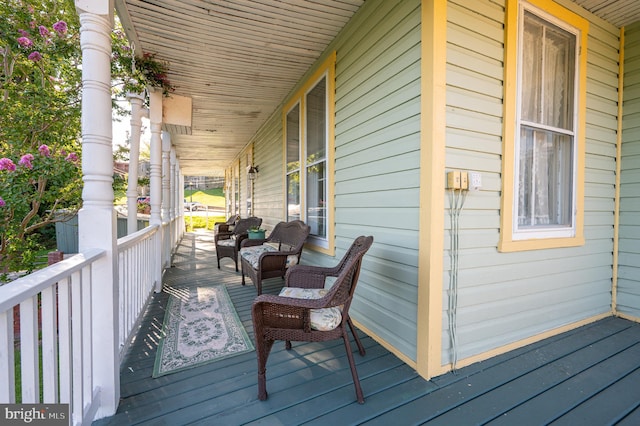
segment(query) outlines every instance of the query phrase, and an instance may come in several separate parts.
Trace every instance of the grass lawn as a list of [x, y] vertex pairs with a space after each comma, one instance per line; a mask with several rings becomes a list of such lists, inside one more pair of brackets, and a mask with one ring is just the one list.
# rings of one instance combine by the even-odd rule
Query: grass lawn
[[[212, 188], [214, 189], [200, 190], [185, 190], [184, 194], [184, 198], [188, 201], [200, 202], [203, 205], [221, 208], [225, 208], [225, 197], [222, 188]], [[127, 200], [125, 195], [114, 200], [116, 205], [127, 205]]]
[[213, 188], [215, 189], [201, 190], [185, 190], [184, 195], [185, 199], [189, 201], [199, 202], [204, 205], [208, 206], [212, 206], [221, 208], [225, 208], [225, 198], [223, 193], [222, 188]]

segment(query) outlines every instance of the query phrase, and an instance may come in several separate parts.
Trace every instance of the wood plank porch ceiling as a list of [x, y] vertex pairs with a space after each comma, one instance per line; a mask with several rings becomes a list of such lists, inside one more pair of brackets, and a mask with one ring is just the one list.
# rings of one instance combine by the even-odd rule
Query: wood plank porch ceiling
[[175, 94], [191, 97], [193, 101], [193, 116], [191, 128], [169, 128], [184, 175], [221, 175], [260, 127], [274, 112], [294, 86], [364, 2], [364, 0], [259, 0], [253, 1], [243, 0], [209, 1], [197, 0], [116, 0], [116, 10], [128, 36], [138, 52], [155, 53], [157, 58], [169, 62], [168, 79], [176, 86]]
[[[155, 53], [157, 58], [169, 62], [169, 78], [176, 88], [175, 94], [193, 98], [192, 127], [164, 126], [170, 132], [184, 174], [188, 176], [220, 176], [291, 91], [294, 86], [359, 8], [364, 4], [362, 0], [115, 0], [116, 10], [128, 36], [138, 52]], [[571, 0], [577, 4], [619, 27], [640, 20], [640, 2], [636, 0]]]

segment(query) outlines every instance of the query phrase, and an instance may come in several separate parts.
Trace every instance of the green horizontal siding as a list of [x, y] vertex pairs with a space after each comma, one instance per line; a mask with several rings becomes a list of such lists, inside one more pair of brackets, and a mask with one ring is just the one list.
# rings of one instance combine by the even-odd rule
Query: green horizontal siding
[[[459, 221], [458, 300], [456, 312], [457, 358], [461, 359], [482, 353], [554, 328], [609, 311], [611, 299], [614, 198], [617, 113], [617, 29], [593, 23], [589, 38], [587, 81], [587, 123], [585, 167], [585, 245], [580, 247], [505, 253], [497, 252], [500, 229], [502, 150], [502, 136], [504, 5], [487, 0], [468, 2], [460, 0], [448, 2], [446, 168], [482, 172], [482, 191], [468, 193]], [[448, 196], [445, 200], [446, 228], [444, 246], [442, 363], [451, 362], [451, 343], [449, 339], [448, 294], [450, 267], [450, 221], [448, 217]], [[582, 16], [594, 21], [585, 11]]]
[[623, 134], [621, 172], [620, 231], [619, 247], [617, 295], [617, 311], [640, 318], [640, 22], [625, 29], [625, 58], [623, 118]]
[[365, 260], [351, 314], [373, 332], [410, 358], [416, 360], [418, 233], [419, 212], [420, 88], [420, 0], [399, 2], [368, 0], [334, 45], [337, 52], [336, 76], [335, 179], [335, 223], [336, 239], [347, 239], [361, 234], [374, 235], [374, 243]]
[[283, 195], [285, 191], [283, 177], [283, 137], [280, 113], [273, 116], [260, 130], [254, 139], [254, 164], [258, 166], [260, 171], [258, 177], [254, 182], [254, 214], [263, 218], [263, 227], [270, 230], [279, 222], [285, 220]]
[[[447, 47], [446, 168], [482, 172], [482, 190], [468, 194], [460, 219], [459, 252], [458, 359], [471, 356], [610, 310], [611, 296], [615, 181], [618, 31], [565, 0], [558, 1], [590, 20], [587, 81], [585, 180], [585, 245], [580, 247], [505, 253], [499, 253], [502, 156], [503, 128], [504, 1], [483, 0], [473, 1], [448, 1]], [[326, 51], [336, 51], [334, 215], [336, 256], [306, 251], [302, 262], [333, 266], [357, 235], [374, 235], [375, 241], [364, 262], [352, 316], [412, 360], [416, 360], [420, 154], [420, 0], [398, 2], [368, 0]], [[625, 94], [628, 98], [625, 119], [621, 229], [628, 241], [621, 240], [619, 299], [631, 305], [640, 299], [640, 292], [635, 290], [640, 254], [633, 249], [640, 236], [640, 225], [634, 217], [640, 209], [640, 94], [640, 59], [629, 57], [638, 71], [629, 68]], [[280, 109], [255, 137], [255, 163], [261, 167], [256, 184], [256, 212], [272, 225], [283, 219], [282, 128]], [[450, 268], [448, 199], [445, 195], [445, 232], [443, 268], [443, 320], [442, 363], [450, 362], [447, 297]]]

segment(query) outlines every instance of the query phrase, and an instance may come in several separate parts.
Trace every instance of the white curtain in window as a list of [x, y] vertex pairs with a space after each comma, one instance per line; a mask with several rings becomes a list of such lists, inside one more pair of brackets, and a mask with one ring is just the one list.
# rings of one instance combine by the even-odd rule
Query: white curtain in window
[[306, 95], [306, 166], [306, 214], [307, 224], [311, 227], [310, 234], [321, 238], [326, 238], [326, 201], [327, 183], [326, 179], [327, 143], [327, 104], [326, 77], [323, 77]]
[[525, 16], [522, 44], [521, 71], [521, 117], [518, 189], [518, 227], [553, 225], [567, 225], [570, 220], [571, 198], [571, 154], [572, 138], [558, 131], [567, 130], [572, 132], [573, 89], [575, 36], [527, 12]]
[[287, 221], [298, 220], [301, 218], [300, 204], [300, 105], [296, 104], [288, 113], [286, 117], [286, 150], [287, 172], [286, 178], [287, 188]]

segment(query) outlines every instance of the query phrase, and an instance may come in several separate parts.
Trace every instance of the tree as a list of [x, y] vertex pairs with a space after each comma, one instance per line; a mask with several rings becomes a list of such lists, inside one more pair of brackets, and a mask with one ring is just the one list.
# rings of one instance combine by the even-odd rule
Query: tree
[[[2, 61], [0, 72], [0, 210], [0, 270], [31, 270], [36, 250], [42, 246], [36, 231], [54, 222], [68, 219], [59, 212], [75, 213], [81, 205], [82, 184], [79, 154], [81, 150], [81, 63], [82, 55], [79, 38], [79, 20], [73, 0], [4, 0], [0, 5], [0, 53]], [[141, 92], [149, 85], [161, 88], [166, 95], [173, 90], [166, 76], [166, 64], [156, 60], [153, 54], [138, 54], [130, 49], [121, 27], [112, 32], [112, 69], [114, 99], [125, 95], [127, 91]]]
[[36, 231], [61, 218], [55, 211], [74, 211], [79, 208], [81, 199], [81, 172], [79, 166], [80, 139], [81, 57], [78, 31], [79, 23], [72, 0], [5, 0], [0, 6], [0, 53], [2, 57], [2, 69], [0, 73], [0, 115], [2, 123], [0, 130], [0, 242], [0, 269], [31, 269], [36, 251], [40, 246]]

